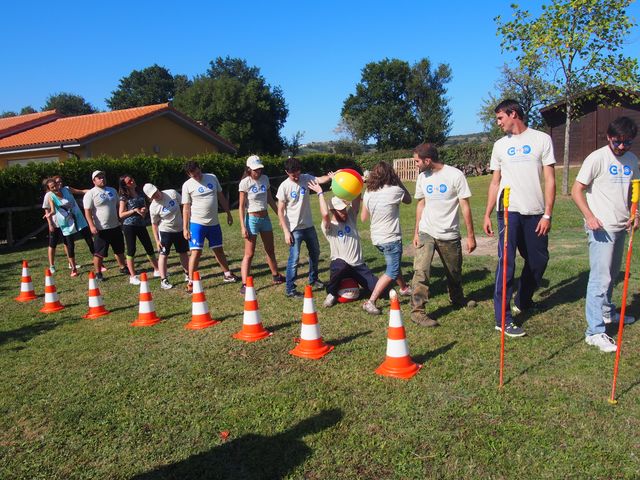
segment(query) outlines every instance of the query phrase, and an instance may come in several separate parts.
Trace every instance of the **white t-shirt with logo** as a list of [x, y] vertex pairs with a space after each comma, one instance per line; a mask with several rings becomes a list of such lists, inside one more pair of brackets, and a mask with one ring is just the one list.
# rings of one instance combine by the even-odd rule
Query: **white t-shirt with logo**
[[591, 211], [602, 223], [605, 230], [612, 232], [616, 232], [624, 230], [630, 214], [628, 206], [631, 180], [639, 178], [638, 159], [633, 153], [627, 152], [619, 157], [615, 156], [608, 145], [591, 153], [584, 161], [575, 180], [587, 186], [586, 193], [586, 201]]
[[342, 259], [348, 264], [354, 266], [360, 265], [364, 263], [359, 234], [357, 227], [357, 212], [349, 206], [347, 212], [347, 221], [338, 223], [334, 217], [329, 225], [326, 229], [323, 221], [321, 225], [321, 229], [329, 243], [331, 260]]
[[507, 135], [494, 143], [490, 164], [490, 169], [494, 171], [501, 171], [501, 179], [498, 200], [498, 210], [502, 210], [501, 194], [505, 186], [510, 186], [509, 211], [517, 212], [523, 215], [538, 215], [544, 213], [544, 199], [540, 181], [543, 166], [555, 165], [555, 161], [551, 137], [547, 134], [528, 127], [523, 133], [516, 135]]
[[381, 245], [394, 242], [401, 240], [401, 231], [399, 215], [400, 204], [405, 194], [404, 190], [398, 186], [386, 185], [375, 191], [366, 191], [363, 196], [363, 202], [370, 214], [370, 232], [373, 245]]
[[118, 206], [119, 198], [116, 190], [111, 187], [102, 188], [95, 186], [83, 196], [83, 206], [85, 210], [90, 210], [97, 230], [105, 230], [115, 228], [120, 225], [118, 215]]
[[[51, 209], [49, 201], [50, 198], [53, 193], [51, 191], [47, 191], [44, 196], [43, 201], [42, 208], [48, 212]], [[52, 215], [50, 218], [55, 227], [59, 227], [57, 220], [55, 215]]]
[[181, 210], [181, 195], [174, 189], [160, 191], [161, 195], [160, 201], [153, 199], [149, 208], [151, 223], [158, 226], [158, 230], [162, 232], [182, 232], [183, 228], [183, 220]]
[[203, 173], [200, 182], [191, 177], [182, 185], [182, 204], [191, 204], [191, 209], [190, 222], [206, 226], [218, 225], [218, 202], [217, 193], [223, 191], [217, 178], [214, 174]]
[[238, 191], [246, 193], [246, 199], [247, 197], [246, 207], [248, 213], [264, 211], [268, 209], [268, 191], [270, 187], [269, 178], [263, 174], [255, 181], [250, 175], [242, 179], [239, 184]]
[[454, 240], [460, 238], [459, 217], [459, 200], [471, 197], [471, 192], [464, 174], [456, 168], [445, 165], [439, 171], [423, 171], [417, 178], [415, 198], [419, 200], [425, 198], [425, 203], [419, 225], [419, 231], [426, 233], [438, 240]]
[[285, 203], [286, 218], [289, 224], [289, 229], [291, 232], [308, 228], [313, 227], [313, 222], [310, 205], [308, 182], [317, 180], [315, 176], [307, 174], [301, 174], [297, 183], [288, 178], [283, 181], [279, 187], [276, 195], [277, 199]]

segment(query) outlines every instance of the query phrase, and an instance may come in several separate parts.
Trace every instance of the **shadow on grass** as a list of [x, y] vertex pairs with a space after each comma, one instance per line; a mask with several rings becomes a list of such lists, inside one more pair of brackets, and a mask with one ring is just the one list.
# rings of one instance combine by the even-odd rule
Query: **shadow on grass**
[[292, 321], [288, 322], [276, 325], [268, 325], [268, 329], [269, 331], [274, 333], [278, 331], [289, 327], [295, 325], [300, 324], [300, 321]]
[[457, 341], [453, 341], [446, 345], [440, 347], [434, 350], [416, 356], [412, 356], [413, 360], [418, 363], [423, 364], [430, 360], [432, 360], [441, 355], [445, 354], [454, 347]]
[[11, 342], [17, 341], [22, 342], [26, 342], [41, 334], [52, 330], [59, 326], [60, 322], [47, 320], [21, 327], [14, 330], [0, 332], [0, 345]]
[[272, 436], [248, 434], [202, 453], [194, 455], [182, 461], [158, 468], [132, 478], [136, 480], [183, 479], [280, 479], [289, 475], [294, 468], [303, 463], [312, 456], [313, 450], [301, 439], [305, 436], [318, 433], [334, 426], [342, 419], [342, 411], [338, 409], [330, 409], [302, 421], [290, 429]]
[[336, 340], [327, 341], [327, 343], [331, 345], [336, 346], [342, 345], [350, 342], [360, 337], [366, 336], [371, 334], [373, 332], [370, 330], [366, 331], [360, 332], [359, 333], [341, 338]]
[[543, 365], [545, 365], [552, 360], [558, 355], [579, 344], [583, 341], [584, 337], [582, 336], [575, 340], [554, 351], [545, 357], [531, 364], [509, 378], [504, 382], [504, 386], [510, 383], [516, 379], [537, 368]]

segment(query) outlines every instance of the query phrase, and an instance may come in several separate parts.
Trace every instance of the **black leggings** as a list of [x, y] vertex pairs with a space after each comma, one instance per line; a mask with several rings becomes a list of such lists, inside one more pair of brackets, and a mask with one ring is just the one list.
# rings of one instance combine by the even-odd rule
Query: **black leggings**
[[75, 234], [70, 235], [64, 237], [64, 244], [67, 246], [68, 256], [72, 258], [75, 257], [75, 235], [79, 234], [85, 241], [91, 254], [94, 255], [94, 246], [93, 241], [90, 230], [87, 226]]
[[124, 235], [126, 247], [126, 256], [132, 258], [135, 256], [136, 250], [136, 238], [139, 239], [143, 246], [147, 255], [151, 257], [155, 255], [155, 251], [146, 227], [140, 226], [123, 225], [122, 227]]

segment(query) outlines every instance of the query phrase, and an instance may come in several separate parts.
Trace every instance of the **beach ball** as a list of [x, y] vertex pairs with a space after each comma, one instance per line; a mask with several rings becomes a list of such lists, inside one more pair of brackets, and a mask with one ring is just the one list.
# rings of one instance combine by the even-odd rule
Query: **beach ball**
[[354, 301], [359, 298], [360, 294], [359, 284], [352, 278], [345, 278], [340, 281], [338, 292], [338, 302], [342, 303], [346, 303]]
[[348, 202], [353, 200], [361, 193], [363, 186], [363, 180], [360, 174], [356, 171], [352, 169], [340, 169], [335, 174], [332, 180], [331, 188], [334, 194], [341, 199]]

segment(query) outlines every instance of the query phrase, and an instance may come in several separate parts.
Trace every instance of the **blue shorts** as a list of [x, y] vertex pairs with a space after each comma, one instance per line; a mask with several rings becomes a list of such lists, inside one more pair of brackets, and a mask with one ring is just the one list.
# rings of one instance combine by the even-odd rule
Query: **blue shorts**
[[379, 245], [375, 246], [385, 256], [386, 268], [385, 274], [395, 281], [400, 274], [401, 259], [403, 251], [402, 240]]
[[205, 239], [208, 239], [210, 248], [215, 248], [222, 247], [223, 243], [222, 238], [222, 233], [220, 225], [205, 226], [195, 223], [190, 223], [189, 228], [191, 237], [189, 243], [189, 250], [202, 250], [204, 247], [204, 243]]
[[245, 217], [245, 226], [250, 235], [257, 236], [261, 232], [269, 232], [273, 230], [272, 224], [269, 216], [261, 217], [252, 216], [247, 214]]

